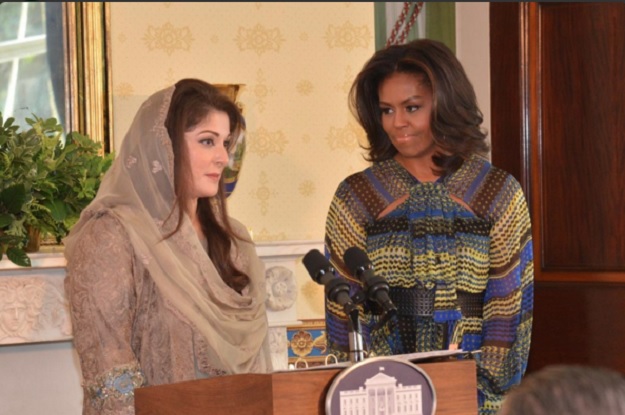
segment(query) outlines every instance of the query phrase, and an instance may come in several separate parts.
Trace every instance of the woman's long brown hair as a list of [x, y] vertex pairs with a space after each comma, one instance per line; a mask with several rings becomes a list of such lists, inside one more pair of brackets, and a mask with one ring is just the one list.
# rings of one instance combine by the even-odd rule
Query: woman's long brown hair
[[[165, 125], [171, 140], [174, 154], [174, 180], [178, 213], [177, 226], [167, 237], [171, 236], [180, 229], [184, 212], [187, 210], [191, 183], [191, 174], [187, 149], [184, 140], [184, 133], [192, 129], [212, 111], [224, 112], [229, 116], [231, 137], [237, 137], [244, 127], [243, 118], [236, 105], [213, 85], [197, 79], [183, 79], [176, 83]], [[239, 293], [249, 283], [249, 277], [235, 266], [231, 257], [231, 249], [236, 240], [241, 238], [233, 232], [229, 224], [226, 203], [226, 199], [222, 175], [217, 196], [210, 198], [202, 198], [198, 200], [197, 212], [203, 232], [207, 239], [209, 256], [224, 282]]]

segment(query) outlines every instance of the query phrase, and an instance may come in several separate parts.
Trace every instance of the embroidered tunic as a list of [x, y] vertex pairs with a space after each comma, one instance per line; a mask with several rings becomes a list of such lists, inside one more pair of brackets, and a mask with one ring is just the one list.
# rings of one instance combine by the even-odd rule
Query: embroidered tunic
[[84, 390], [83, 415], [134, 415], [134, 389], [141, 386], [165, 384], [226, 374], [214, 367], [207, 358], [205, 338], [168, 306], [141, 260], [135, 254], [124, 227], [111, 214], [105, 214], [92, 220], [83, 234], [74, 254], [68, 261], [65, 288], [69, 299], [74, 330], [74, 344], [80, 357]]
[[[364, 250], [373, 264], [376, 275], [386, 279], [390, 287], [389, 296], [397, 308], [396, 317], [381, 320], [382, 309], [368, 300], [362, 304], [361, 322], [365, 347], [375, 355], [390, 355], [438, 350], [457, 347], [467, 351], [481, 350], [476, 359], [478, 370], [478, 402], [481, 414], [496, 414], [505, 391], [519, 382], [526, 369], [530, 343], [533, 303], [533, 258], [530, 217], [521, 186], [511, 175], [493, 166], [485, 159], [474, 155], [457, 171], [432, 183], [421, 183], [393, 159], [375, 163], [370, 168], [346, 178], [337, 188], [327, 216], [325, 247], [331, 262], [339, 274], [350, 282], [352, 296], [362, 285], [343, 264], [343, 253], [353, 245]], [[346, 361], [349, 355], [348, 324], [345, 314], [339, 305], [326, 300], [326, 323], [329, 351]], [[389, 204], [403, 197], [407, 198], [387, 214], [379, 215]]]

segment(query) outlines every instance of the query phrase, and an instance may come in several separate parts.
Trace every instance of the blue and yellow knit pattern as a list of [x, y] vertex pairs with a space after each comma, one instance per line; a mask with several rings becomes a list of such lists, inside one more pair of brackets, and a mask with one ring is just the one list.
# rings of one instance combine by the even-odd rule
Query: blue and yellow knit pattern
[[[389, 355], [440, 350], [456, 346], [466, 351], [482, 350], [476, 359], [478, 370], [478, 398], [481, 414], [496, 414], [506, 390], [519, 382], [526, 369], [530, 343], [533, 303], [533, 254], [529, 211], [520, 185], [511, 175], [494, 167], [485, 159], [474, 155], [456, 172], [433, 183], [421, 183], [393, 159], [373, 164], [370, 168], [349, 177], [340, 184], [331, 203], [326, 224], [326, 253], [337, 272], [350, 282], [354, 294], [362, 284], [348, 272], [342, 258], [346, 249], [355, 246], [366, 251], [378, 276], [384, 277], [391, 287], [389, 295], [399, 311], [393, 319], [382, 322], [379, 307], [368, 300], [362, 304], [361, 320], [365, 345], [373, 355]], [[348, 322], [340, 306], [326, 301], [326, 327], [330, 351], [347, 361], [349, 355]], [[392, 201], [404, 200], [386, 215], [379, 215]]]

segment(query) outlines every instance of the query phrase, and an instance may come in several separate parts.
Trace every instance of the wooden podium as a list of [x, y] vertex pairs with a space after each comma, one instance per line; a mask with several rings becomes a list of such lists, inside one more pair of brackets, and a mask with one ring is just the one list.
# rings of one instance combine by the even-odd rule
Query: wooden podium
[[[334, 378], [342, 369], [297, 370], [267, 374], [246, 374], [225, 376], [164, 385], [143, 387], [135, 390], [135, 401], [136, 415], [207, 415], [238, 415], [283, 414], [324, 415], [326, 394]], [[477, 415], [477, 381], [475, 360], [469, 359], [427, 363], [416, 363], [430, 378], [436, 391], [437, 399], [436, 415]]]

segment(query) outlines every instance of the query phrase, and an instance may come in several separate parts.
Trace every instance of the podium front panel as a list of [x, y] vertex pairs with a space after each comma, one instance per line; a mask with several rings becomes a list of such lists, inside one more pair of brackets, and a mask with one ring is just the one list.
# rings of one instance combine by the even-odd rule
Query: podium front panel
[[273, 413], [271, 375], [255, 374], [223, 376], [205, 379], [162, 385], [139, 388], [135, 390], [135, 415], [193, 415], [198, 414], [209, 415], [231, 415], [244, 414], [257, 415]]
[[[262, 415], [269, 414], [283, 415], [288, 414], [325, 415], [325, 401], [327, 392], [333, 380], [343, 369], [324, 369], [287, 371], [268, 374], [243, 374], [139, 388], [135, 390], [135, 401], [136, 415]], [[437, 402], [436, 415], [477, 415], [477, 380], [475, 360], [453, 360], [442, 362], [417, 364], [430, 378], [436, 390]]]

